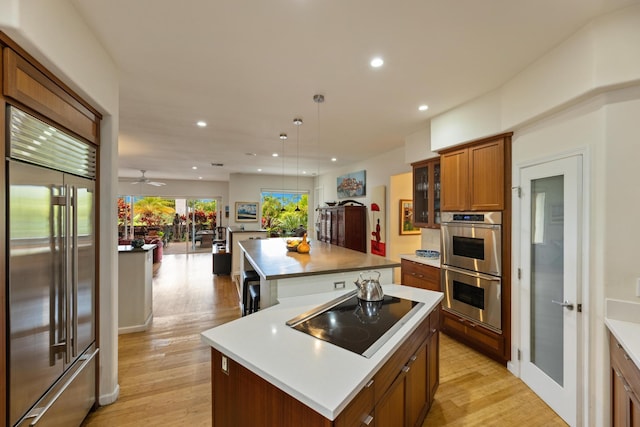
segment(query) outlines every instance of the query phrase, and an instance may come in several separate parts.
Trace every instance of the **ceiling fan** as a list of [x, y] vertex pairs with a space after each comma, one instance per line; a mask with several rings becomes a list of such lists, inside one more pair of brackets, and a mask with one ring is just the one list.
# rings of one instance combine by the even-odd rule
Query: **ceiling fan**
[[151, 181], [150, 179], [145, 176], [146, 170], [140, 170], [142, 174], [142, 176], [136, 179], [136, 180], [130, 183], [135, 184], [146, 184], [154, 186], [163, 186], [167, 183]]

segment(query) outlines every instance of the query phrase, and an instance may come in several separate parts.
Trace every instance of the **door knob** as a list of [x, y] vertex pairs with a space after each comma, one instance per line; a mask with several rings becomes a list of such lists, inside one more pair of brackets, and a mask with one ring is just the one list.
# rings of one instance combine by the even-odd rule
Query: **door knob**
[[567, 308], [568, 310], [572, 310], [574, 309], [574, 305], [567, 300], [566, 300], [563, 302], [552, 300], [551, 302], [562, 306], [563, 307]]

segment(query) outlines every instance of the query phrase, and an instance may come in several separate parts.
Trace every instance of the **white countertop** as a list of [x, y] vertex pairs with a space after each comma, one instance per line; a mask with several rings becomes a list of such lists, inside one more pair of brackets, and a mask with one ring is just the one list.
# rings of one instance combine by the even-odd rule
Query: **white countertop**
[[636, 303], [629, 301], [610, 299], [606, 299], [606, 309], [605, 324], [633, 361], [640, 370], [640, 303]]
[[369, 359], [286, 326], [286, 321], [348, 292], [347, 290], [280, 299], [278, 304], [206, 331], [201, 334], [202, 341], [211, 346], [329, 419], [334, 420], [352, 399], [403, 342], [443, 299], [442, 293], [397, 285], [383, 285], [385, 294], [425, 303], [423, 307], [419, 310]]
[[399, 258], [427, 265], [438, 268], [440, 268], [440, 257], [433, 259], [435, 258], [429, 258], [417, 256], [414, 254], [401, 254]]

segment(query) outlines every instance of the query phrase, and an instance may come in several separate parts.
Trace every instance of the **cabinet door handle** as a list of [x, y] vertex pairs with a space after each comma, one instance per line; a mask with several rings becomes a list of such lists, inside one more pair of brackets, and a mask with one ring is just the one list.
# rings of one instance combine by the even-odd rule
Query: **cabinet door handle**
[[372, 378], [365, 386], [365, 388], [369, 388], [374, 384], [374, 380]]
[[373, 416], [369, 415], [368, 415], [363, 422], [366, 426], [370, 425], [373, 420]]
[[407, 365], [403, 366], [402, 371], [403, 372], [405, 373], [410, 371], [410, 366], [405, 366]]
[[417, 355], [413, 355], [412, 357], [411, 355], [410, 362], [414, 362], [417, 358]]
[[623, 352], [623, 356], [625, 359], [626, 360], [631, 360], [627, 353], [625, 352]]

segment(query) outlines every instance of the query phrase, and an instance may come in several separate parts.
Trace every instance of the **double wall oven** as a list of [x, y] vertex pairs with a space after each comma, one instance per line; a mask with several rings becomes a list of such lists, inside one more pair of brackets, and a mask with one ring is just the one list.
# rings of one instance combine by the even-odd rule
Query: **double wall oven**
[[467, 318], [497, 332], [501, 332], [501, 308], [502, 216], [502, 212], [442, 212], [441, 235], [442, 259], [441, 266], [442, 284], [445, 295], [443, 305], [444, 309], [462, 317]]

